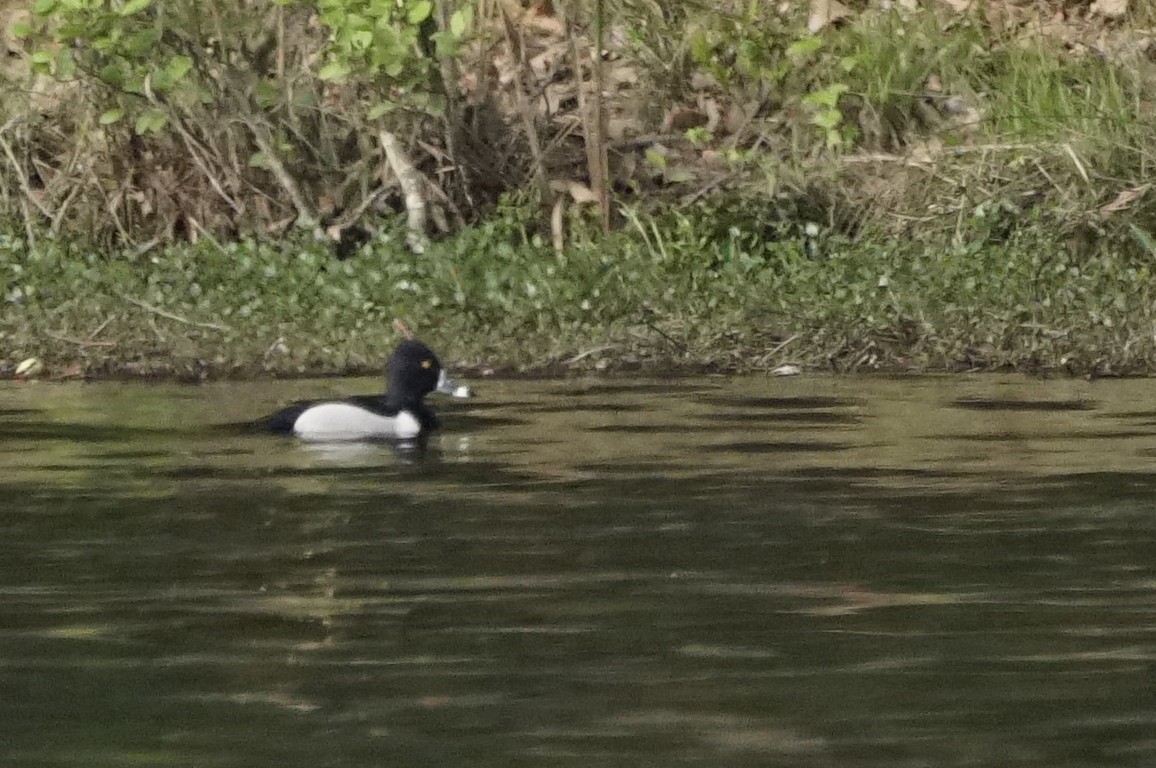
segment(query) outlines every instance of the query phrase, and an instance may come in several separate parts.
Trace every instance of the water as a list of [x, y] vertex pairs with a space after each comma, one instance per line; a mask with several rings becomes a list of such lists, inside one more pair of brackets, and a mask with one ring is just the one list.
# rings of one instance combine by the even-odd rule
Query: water
[[1156, 766], [1156, 383], [1041, 381], [987, 376], [975, 378], [482, 382], [476, 402], [442, 404], [445, 428], [420, 455], [374, 446], [330, 451], [220, 428], [300, 396], [372, 390], [376, 382], [287, 382], [202, 387], [0, 383], [0, 763], [17, 766], [564, 766], [1043, 767]]

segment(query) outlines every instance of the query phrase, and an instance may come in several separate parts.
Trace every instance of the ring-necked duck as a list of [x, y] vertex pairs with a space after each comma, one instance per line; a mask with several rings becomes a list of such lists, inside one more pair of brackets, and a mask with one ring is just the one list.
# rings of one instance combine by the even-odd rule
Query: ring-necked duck
[[470, 397], [468, 388], [458, 386], [446, 376], [436, 355], [417, 339], [406, 339], [399, 344], [387, 363], [388, 384], [384, 395], [356, 396], [339, 400], [298, 402], [274, 414], [262, 423], [278, 433], [291, 434], [308, 441], [350, 441], [389, 438], [408, 440], [436, 427], [439, 423], [434, 413], [424, 402], [425, 395], [437, 391], [459, 397]]

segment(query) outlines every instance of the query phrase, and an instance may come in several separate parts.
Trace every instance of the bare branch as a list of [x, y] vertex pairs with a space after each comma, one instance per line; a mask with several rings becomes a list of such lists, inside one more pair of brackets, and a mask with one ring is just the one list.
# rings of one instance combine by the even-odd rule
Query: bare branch
[[232, 332], [231, 328], [218, 324], [193, 321], [187, 319], [183, 317], [154, 306], [143, 301], [124, 294], [119, 294], [122, 299], [143, 309], [156, 315], [187, 325], [205, 328], [223, 332]]
[[270, 171], [289, 197], [298, 213], [299, 223], [311, 225], [317, 221], [317, 217], [305, 199], [299, 187], [294, 179], [288, 172], [270, 143], [263, 133], [254, 126], [249, 124], [250, 129], [253, 133], [254, 140], [264, 156]]
[[406, 153], [400, 142], [394, 134], [384, 130], [379, 133], [379, 140], [386, 155], [387, 160], [402, 189], [407, 213], [407, 244], [414, 253], [424, 253], [426, 242], [427, 205], [422, 192], [423, 178]]

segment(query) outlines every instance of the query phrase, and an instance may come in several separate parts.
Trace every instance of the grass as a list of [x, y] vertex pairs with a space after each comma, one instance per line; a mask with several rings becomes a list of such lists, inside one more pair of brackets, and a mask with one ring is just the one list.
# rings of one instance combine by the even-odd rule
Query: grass
[[63, 248], [41, 249], [33, 258], [18, 252], [15, 240], [0, 254], [5, 300], [0, 354], [12, 364], [30, 354], [48, 359], [58, 371], [76, 363], [90, 371], [200, 375], [364, 371], [376, 369], [394, 342], [389, 321], [402, 316], [449, 361], [468, 366], [550, 369], [578, 356], [577, 366], [699, 370], [764, 370], [786, 362], [841, 369], [936, 369], [966, 367], [1051, 367], [1105, 373], [1140, 371], [1156, 362], [1151, 256], [1141, 239], [1104, 240], [1090, 253], [1074, 253], [1043, 220], [1022, 222], [1010, 233], [994, 232], [990, 216], [969, 218], [956, 246], [866, 231], [853, 238], [827, 229], [814, 238], [743, 199], [635, 217], [611, 238], [582, 238], [559, 256], [536, 231], [536, 207], [509, 204], [500, 215], [417, 257], [400, 248], [401, 232], [378, 240], [349, 261], [338, 262], [311, 240], [282, 246], [236, 244], [220, 249], [208, 243], [167, 251], [160, 257], [79, 253]]

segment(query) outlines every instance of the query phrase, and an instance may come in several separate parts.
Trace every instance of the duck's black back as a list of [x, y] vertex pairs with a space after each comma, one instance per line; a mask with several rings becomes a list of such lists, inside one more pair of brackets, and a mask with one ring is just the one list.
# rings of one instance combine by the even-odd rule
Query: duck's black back
[[[263, 419], [252, 423], [253, 428], [262, 431], [268, 431], [279, 434], [292, 434], [297, 420], [305, 411], [314, 406], [326, 403], [341, 403], [362, 408], [375, 414], [390, 417], [397, 415], [398, 409], [389, 406], [384, 395], [361, 395], [329, 400], [304, 400], [293, 403]], [[417, 412], [418, 417], [425, 427], [426, 420], [423, 414]]]

